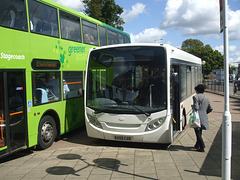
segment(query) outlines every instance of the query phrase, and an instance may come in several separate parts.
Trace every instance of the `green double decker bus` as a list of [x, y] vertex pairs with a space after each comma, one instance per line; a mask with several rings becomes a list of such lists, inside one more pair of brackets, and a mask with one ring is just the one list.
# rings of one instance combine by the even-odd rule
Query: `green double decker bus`
[[40, 149], [45, 149], [51, 146], [55, 138], [74, 129], [84, 125], [84, 118], [83, 95], [84, 89], [83, 84], [88, 53], [89, 49], [94, 47], [115, 44], [130, 43], [130, 38], [128, 34], [78, 12], [72, 10], [49, 0], [1, 0], [0, 5], [0, 37], [1, 41], [0, 46], [0, 157], [19, 150], [28, 148], [37, 145]]

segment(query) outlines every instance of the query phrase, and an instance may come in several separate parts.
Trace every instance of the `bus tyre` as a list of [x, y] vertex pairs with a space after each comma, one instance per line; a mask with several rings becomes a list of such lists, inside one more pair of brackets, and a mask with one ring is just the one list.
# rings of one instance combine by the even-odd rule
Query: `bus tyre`
[[41, 149], [46, 149], [50, 147], [53, 143], [56, 137], [56, 132], [57, 134], [56, 128], [56, 124], [52, 116], [46, 115], [41, 120], [39, 125], [38, 140], [38, 148]]

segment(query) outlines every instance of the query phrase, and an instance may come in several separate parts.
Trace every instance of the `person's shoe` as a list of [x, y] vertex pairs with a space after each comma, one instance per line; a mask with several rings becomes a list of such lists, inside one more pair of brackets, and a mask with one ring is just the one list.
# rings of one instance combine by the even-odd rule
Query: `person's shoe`
[[200, 148], [201, 149], [197, 149], [197, 151], [201, 152], [205, 152], [205, 150]]
[[199, 148], [200, 147], [196, 144], [195, 143], [194, 148], [198, 150]]

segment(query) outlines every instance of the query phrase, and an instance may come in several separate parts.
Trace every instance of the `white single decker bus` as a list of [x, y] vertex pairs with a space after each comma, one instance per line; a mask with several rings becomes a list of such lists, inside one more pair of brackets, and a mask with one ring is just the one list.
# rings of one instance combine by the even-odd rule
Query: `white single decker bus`
[[166, 44], [123, 44], [119, 45], [114, 45], [90, 49], [87, 66], [85, 84], [85, 121], [88, 136], [107, 140], [167, 144], [171, 143], [178, 134], [182, 132], [188, 122], [187, 120], [191, 111], [192, 97], [195, 93], [194, 87], [201, 82], [202, 72], [201, 59], [181, 50]]

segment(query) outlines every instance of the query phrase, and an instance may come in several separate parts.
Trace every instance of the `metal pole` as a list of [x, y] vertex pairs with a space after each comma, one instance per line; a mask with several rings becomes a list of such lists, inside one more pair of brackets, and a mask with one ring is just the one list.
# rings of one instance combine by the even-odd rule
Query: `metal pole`
[[154, 85], [155, 84], [151, 84], [149, 88], [150, 88], [150, 107], [152, 107], [152, 88]]
[[227, 6], [227, 0], [223, 0], [223, 3], [224, 19], [223, 21], [224, 25], [224, 71], [225, 75], [224, 80], [224, 88], [225, 92], [224, 97], [225, 107], [223, 115], [222, 130], [222, 179], [225, 180], [230, 180], [231, 178], [231, 167], [232, 141], [232, 130], [231, 115], [229, 109], [229, 64], [228, 45], [228, 25]]

